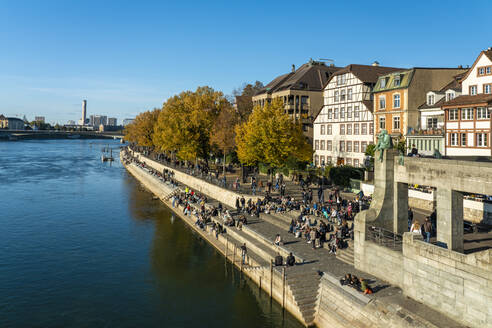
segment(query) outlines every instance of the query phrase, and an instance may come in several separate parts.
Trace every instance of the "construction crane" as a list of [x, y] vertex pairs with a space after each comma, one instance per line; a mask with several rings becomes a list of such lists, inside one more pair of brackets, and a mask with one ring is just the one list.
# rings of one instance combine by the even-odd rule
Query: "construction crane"
[[330, 64], [334, 64], [334, 60], [330, 59], [320, 58], [319, 61], [325, 62], [329, 62]]

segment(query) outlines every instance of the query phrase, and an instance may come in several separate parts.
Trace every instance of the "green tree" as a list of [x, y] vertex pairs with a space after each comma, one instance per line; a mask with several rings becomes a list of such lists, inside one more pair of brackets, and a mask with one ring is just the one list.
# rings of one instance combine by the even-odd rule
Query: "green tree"
[[241, 162], [248, 165], [256, 165], [260, 162], [267, 164], [271, 167], [277, 169], [285, 166], [288, 158], [293, 157], [300, 161], [309, 161], [312, 156], [312, 152], [311, 147], [303, 134], [301, 126], [293, 122], [291, 118], [284, 112], [283, 104], [278, 98], [271, 103], [266, 103], [264, 107], [255, 107], [247, 122], [238, 125], [236, 129], [236, 140], [238, 157]]

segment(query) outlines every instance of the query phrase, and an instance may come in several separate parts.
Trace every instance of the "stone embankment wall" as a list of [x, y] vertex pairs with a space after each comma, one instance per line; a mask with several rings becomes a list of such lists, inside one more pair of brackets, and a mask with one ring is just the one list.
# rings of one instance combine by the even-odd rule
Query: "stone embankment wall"
[[447, 250], [418, 240], [414, 234], [405, 232], [403, 250], [403, 290], [409, 297], [422, 302], [437, 310], [445, 313], [456, 320], [472, 327], [492, 327], [492, 249], [467, 255]]
[[209, 196], [231, 207], [235, 208], [236, 198], [243, 196], [247, 202], [250, 197], [255, 203], [258, 198], [244, 195], [225, 189], [192, 176], [170, 167], [164, 165], [158, 162], [151, 160], [137, 152], [133, 152], [136, 157], [142, 162], [160, 172], [163, 172], [164, 169], [174, 172], [174, 178], [178, 181], [187, 185], [191, 188]]

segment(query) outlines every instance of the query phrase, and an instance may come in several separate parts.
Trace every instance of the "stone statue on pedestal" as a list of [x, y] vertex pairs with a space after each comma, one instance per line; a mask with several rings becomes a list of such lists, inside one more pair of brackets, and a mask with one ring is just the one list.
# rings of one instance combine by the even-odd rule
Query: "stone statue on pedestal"
[[380, 152], [379, 159], [382, 163], [383, 159], [383, 154], [384, 150], [392, 148], [393, 146], [391, 137], [385, 129], [382, 129], [378, 136], [378, 139], [375, 150], [377, 151], [379, 150]]

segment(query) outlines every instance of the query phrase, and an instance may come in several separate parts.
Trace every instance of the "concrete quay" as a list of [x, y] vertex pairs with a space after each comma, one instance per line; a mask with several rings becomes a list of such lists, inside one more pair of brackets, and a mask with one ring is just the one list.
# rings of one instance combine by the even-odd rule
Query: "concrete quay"
[[[261, 288], [306, 326], [315, 325], [319, 327], [465, 327], [431, 308], [404, 296], [401, 290], [376, 277], [353, 268], [353, 255], [347, 255], [348, 260], [343, 261], [331, 254], [325, 249], [314, 250], [301, 239], [296, 239], [286, 231], [291, 218], [278, 216], [262, 214], [259, 219], [248, 218], [249, 223], [241, 231], [234, 228], [228, 228], [226, 233], [221, 235], [216, 239], [208, 226], [204, 231], [194, 225], [195, 219], [184, 215], [182, 209], [174, 208], [168, 199], [174, 189], [135, 164], [126, 164], [127, 170], [148, 189], [157, 196], [181, 218], [214, 247], [255, 282]], [[140, 154], [133, 153], [141, 162], [161, 172], [167, 169], [175, 172], [175, 179], [182, 184], [181, 189], [185, 185], [212, 198], [211, 203], [219, 201], [229, 207], [233, 207], [237, 196], [232, 192], [210, 184], [202, 180], [192, 177], [144, 157]], [[351, 288], [340, 285], [339, 280], [345, 273], [351, 273], [369, 280], [374, 287], [381, 289], [372, 295], [363, 295]], [[284, 256], [289, 252], [293, 252], [298, 263], [295, 267], [285, 269], [270, 266], [270, 262], [278, 251]], [[241, 265], [239, 246], [246, 242], [248, 249], [247, 265]], [[273, 240], [277, 233], [281, 234], [285, 245], [280, 248], [273, 245]]]

